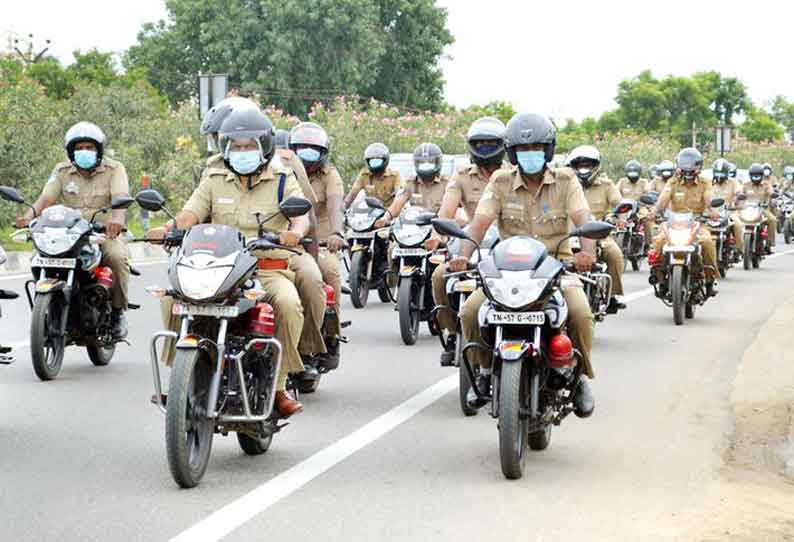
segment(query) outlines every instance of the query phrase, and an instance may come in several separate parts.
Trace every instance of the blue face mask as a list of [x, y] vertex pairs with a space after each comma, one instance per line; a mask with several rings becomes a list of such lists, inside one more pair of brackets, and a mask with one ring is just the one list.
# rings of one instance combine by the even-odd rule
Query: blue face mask
[[244, 175], [252, 173], [258, 169], [262, 163], [260, 152], [257, 150], [255, 151], [238, 151], [229, 153], [229, 162], [232, 168], [238, 173]]
[[530, 175], [536, 174], [542, 170], [546, 163], [544, 151], [518, 151], [516, 154], [517, 161], [523, 173]]
[[302, 161], [311, 163], [316, 162], [320, 159], [321, 155], [320, 151], [315, 149], [306, 147], [306, 148], [297, 149], [296, 153]]
[[377, 170], [384, 166], [384, 160], [379, 158], [373, 158], [368, 161], [368, 165], [370, 170]]
[[95, 166], [97, 162], [97, 152], [93, 150], [76, 150], [74, 153], [74, 161], [77, 166], [82, 169], [89, 170]]

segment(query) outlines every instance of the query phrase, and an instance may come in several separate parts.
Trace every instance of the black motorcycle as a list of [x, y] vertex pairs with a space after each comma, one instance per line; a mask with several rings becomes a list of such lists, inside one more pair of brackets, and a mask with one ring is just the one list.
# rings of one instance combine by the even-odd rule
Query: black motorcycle
[[706, 223], [711, 233], [715, 246], [719, 273], [721, 278], [725, 278], [729, 269], [738, 261], [738, 252], [736, 249], [736, 240], [733, 231], [733, 225], [727, 208], [725, 204], [713, 210], [718, 214], [717, 218], [709, 217]]
[[642, 265], [642, 260], [647, 254], [647, 246], [640, 216], [641, 210], [647, 205], [632, 199], [627, 198], [620, 201], [613, 213], [614, 217], [615, 231], [614, 235], [616, 243], [622, 250], [624, 259], [624, 272], [629, 261], [633, 270], [638, 271]]
[[[208, 465], [214, 433], [236, 432], [239, 445], [247, 455], [260, 455], [267, 451], [275, 434], [283, 428], [274, 406], [277, 378], [282, 360], [282, 346], [275, 336], [275, 317], [273, 307], [262, 301], [266, 294], [256, 277], [258, 259], [253, 252], [277, 249], [295, 251], [277, 244], [278, 235], [268, 234], [247, 242], [239, 230], [225, 225], [200, 224], [185, 232], [173, 230], [166, 236], [165, 245], [172, 248], [169, 264], [169, 288], [150, 287], [149, 292], [158, 297], [169, 296], [174, 299], [173, 314], [181, 317], [180, 332], [161, 331], [154, 334], [151, 341], [151, 362], [154, 379], [156, 405], [166, 416], [166, 443], [168, 463], [174, 480], [182, 487], [194, 487], [200, 482]], [[159, 370], [158, 341], [168, 339], [176, 340], [176, 354], [172, 367], [166, 404], [164, 404]], [[163, 197], [154, 190], [145, 190], [136, 195], [136, 200], [147, 212], [166, 211]], [[288, 198], [281, 203], [280, 212], [287, 217], [301, 216], [310, 210], [310, 202], [301, 198]], [[277, 213], [263, 219], [263, 223], [274, 217]]]
[[[11, 365], [15, 360], [14, 356], [11, 354], [12, 348], [0, 345], [0, 365]], [[18, 294], [8, 290], [0, 289], [0, 300], [12, 300], [18, 298]], [[7, 260], [7, 255], [4, 249], [0, 246], [0, 265], [5, 264]]]
[[740, 217], [744, 225], [744, 232], [743, 245], [744, 243], [743, 265], [745, 270], [755, 269], [759, 267], [761, 262], [766, 256], [769, 243], [769, 225], [762, 211], [769, 206], [760, 202], [745, 199], [743, 207], [740, 212]]
[[[580, 354], [565, 333], [568, 307], [560, 290], [562, 277], [568, 272], [563, 264], [549, 254], [543, 244], [531, 237], [515, 236], [496, 245], [488, 257], [481, 260], [474, 273], [487, 299], [480, 311], [483, 344], [471, 343], [465, 345], [462, 352], [463, 362], [473, 382], [474, 373], [467, 353], [473, 349], [483, 349], [492, 359], [492, 395], [485, 397], [476, 386], [472, 388], [480, 400], [491, 402], [491, 415], [498, 419], [499, 444], [502, 473], [509, 479], [522, 478], [527, 449], [544, 450], [550, 443], [552, 426], [560, 424], [573, 410], [573, 399], [583, 367]], [[590, 222], [571, 232], [568, 237], [606, 238], [613, 229], [611, 225], [601, 222]], [[441, 235], [472, 240], [454, 221], [435, 219], [432, 224]]]
[[388, 281], [389, 266], [388, 247], [388, 237], [389, 227], [375, 228], [375, 222], [387, 212], [379, 199], [372, 197], [367, 197], [352, 205], [345, 215], [348, 228], [346, 240], [350, 248], [349, 286], [351, 302], [356, 309], [366, 307], [370, 289], [376, 289], [381, 301], [385, 303], [394, 301], [394, 295]]
[[794, 193], [790, 192], [785, 192], [781, 198], [780, 207], [783, 220], [782, 232], [784, 235], [785, 244], [791, 243], [794, 238]]
[[397, 264], [393, 266], [399, 270], [398, 279], [397, 309], [399, 314], [399, 324], [402, 340], [407, 345], [413, 345], [417, 341], [420, 322], [425, 321], [432, 335], [438, 335], [438, 328], [431, 314], [435, 306], [432, 294], [431, 275], [436, 266], [429, 261], [432, 253], [424, 248], [423, 244], [430, 236], [432, 232], [431, 220], [435, 217], [435, 213], [427, 212], [424, 208], [412, 206], [405, 209], [395, 221], [391, 229], [391, 235], [397, 246], [393, 249], [393, 257]]
[[[32, 362], [37, 376], [44, 381], [55, 379], [61, 370], [65, 348], [71, 345], [84, 346], [92, 363], [97, 366], [108, 366], [114, 354], [116, 344], [124, 340], [113, 339], [111, 316], [111, 292], [115, 278], [111, 269], [101, 265], [102, 256], [100, 246], [104, 239], [104, 226], [95, 222], [96, 217], [111, 210], [126, 209], [135, 202], [130, 196], [113, 199], [111, 206], [96, 211], [90, 220], [84, 220], [80, 211], [60, 205], [49, 207], [29, 224], [26, 237], [33, 242], [36, 252], [31, 262], [34, 279], [26, 283], [26, 294], [32, 310], [30, 342]], [[14, 188], [0, 186], [0, 197], [12, 202], [32, 207]], [[132, 310], [138, 305], [129, 304]]]

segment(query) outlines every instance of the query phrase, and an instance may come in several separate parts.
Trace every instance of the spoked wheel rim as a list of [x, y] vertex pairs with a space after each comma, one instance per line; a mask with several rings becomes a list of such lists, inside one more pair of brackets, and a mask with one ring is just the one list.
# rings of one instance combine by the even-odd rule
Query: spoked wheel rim
[[186, 429], [185, 433], [188, 455], [188, 463], [191, 469], [197, 469], [201, 467], [203, 462], [203, 452], [211, 434], [210, 422], [207, 418], [206, 408], [210, 377], [207, 364], [199, 360], [195, 366], [188, 390], [185, 412]]
[[44, 363], [49, 369], [53, 370], [57, 369], [60, 364], [60, 358], [64, 348], [63, 343], [63, 337], [53, 335], [52, 330], [56, 330], [60, 329], [60, 308], [56, 306], [55, 316], [53, 313], [53, 304], [51, 301], [46, 307], [44, 316], [45, 338], [43, 345]]

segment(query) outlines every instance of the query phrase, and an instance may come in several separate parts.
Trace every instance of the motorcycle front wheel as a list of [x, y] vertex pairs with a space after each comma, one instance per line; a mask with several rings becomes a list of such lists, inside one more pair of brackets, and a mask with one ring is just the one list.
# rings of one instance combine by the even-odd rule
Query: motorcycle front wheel
[[754, 246], [752, 234], [748, 233], [744, 235], [743, 258], [743, 266], [744, 270], [750, 270], [752, 265], [752, 261], [754, 256]]
[[185, 488], [195, 487], [201, 480], [205, 472], [209, 461], [214, 431], [213, 423], [207, 416], [206, 408], [212, 374], [209, 356], [202, 350], [177, 350], [170, 378], [166, 416], [166, 444], [168, 464], [173, 478], [180, 487]]
[[354, 308], [360, 309], [365, 307], [367, 303], [369, 294], [369, 287], [366, 276], [367, 272], [367, 256], [365, 251], [359, 250], [353, 254], [351, 261], [351, 267], [349, 279], [350, 290], [351, 290], [350, 296], [351, 302]]
[[501, 466], [503, 474], [507, 479], [519, 479], [523, 476], [528, 440], [529, 417], [524, 413], [529, 405], [529, 386], [526, 363], [522, 360], [502, 364], [499, 389], [499, 446]]
[[792, 239], [792, 226], [789, 220], [786, 220], [783, 229], [784, 236], [784, 240], [786, 244], [790, 244]]
[[458, 331], [456, 346], [456, 359], [458, 363], [459, 377], [459, 402], [462, 413], [466, 416], [473, 416], [477, 414], [478, 410], [469, 406], [468, 401], [468, 393], [472, 386], [468, 371], [462, 358], [462, 353], [464, 337], [462, 333]]
[[53, 380], [57, 377], [62, 367], [65, 348], [65, 337], [61, 332], [63, 318], [66, 318], [62, 297], [50, 295], [40, 295], [35, 298], [31, 319], [31, 334], [30, 338], [32, 365], [37, 376], [43, 381]]
[[398, 302], [399, 322], [401, 335], [403, 342], [407, 345], [414, 345], [417, 341], [420, 319], [418, 304], [418, 287], [417, 282], [411, 277], [406, 277], [399, 282]]
[[675, 325], [682, 325], [684, 321], [685, 302], [684, 297], [683, 268], [680, 264], [673, 267], [671, 275], [671, 287], [670, 289], [672, 297], [673, 313], [674, 321]]

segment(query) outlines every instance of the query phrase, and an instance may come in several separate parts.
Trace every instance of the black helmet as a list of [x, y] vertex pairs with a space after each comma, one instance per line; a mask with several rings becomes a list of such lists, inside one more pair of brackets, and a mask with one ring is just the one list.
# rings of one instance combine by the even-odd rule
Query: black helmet
[[733, 163], [729, 163], [729, 177], [732, 178], [736, 178], [738, 173], [738, 169], [737, 165]]
[[658, 164], [652, 164], [649, 168], [649, 173], [652, 178], [658, 177], [660, 172]]
[[499, 167], [503, 161], [505, 152], [504, 145], [504, 141], [505, 125], [498, 119], [491, 117], [484, 117], [475, 121], [471, 126], [467, 134], [467, 141], [472, 162], [478, 166], [489, 167]]
[[792, 166], [785, 166], [783, 170], [783, 174], [786, 179], [790, 181], [794, 180], [794, 167]]
[[757, 185], [761, 183], [764, 177], [765, 166], [759, 163], [753, 163], [748, 170], [748, 174], [752, 183]]
[[722, 183], [728, 178], [730, 171], [730, 163], [723, 158], [719, 158], [713, 163], [712, 168], [712, 175], [714, 180], [718, 183]]
[[676, 166], [684, 180], [694, 180], [699, 174], [703, 164], [703, 157], [699, 150], [692, 147], [681, 149], [677, 157]]
[[764, 172], [764, 177], [768, 177], [772, 175], [774, 171], [770, 163], [765, 163], [763, 164]]
[[443, 154], [441, 148], [437, 145], [433, 143], [422, 143], [414, 149], [413, 156], [415, 169], [418, 177], [425, 181], [433, 180], [441, 171], [442, 165], [442, 158]]
[[274, 144], [277, 149], [289, 149], [289, 143], [290, 135], [289, 131], [282, 129], [275, 129]]
[[[238, 109], [230, 112], [223, 122], [219, 131], [221, 148], [226, 166], [232, 171], [239, 175], [255, 175], [265, 167], [272, 157], [275, 149], [274, 140], [274, 129], [272, 123], [268, 117], [258, 109]], [[260, 152], [260, 165], [255, 171], [247, 173], [237, 171], [230, 163], [230, 152], [231, 142], [238, 139], [253, 139], [257, 142]]]
[[365, 150], [364, 155], [364, 160], [370, 172], [376, 174], [383, 172], [389, 164], [390, 152], [388, 148], [385, 144], [378, 142], [370, 144]]
[[659, 173], [661, 177], [665, 180], [669, 180], [673, 176], [675, 172], [675, 165], [672, 161], [668, 160], [664, 160], [658, 165], [659, 169]]
[[632, 159], [625, 164], [624, 169], [626, 175], [628, 179], [632, 182], [637, 182], [641, 175], [642, 167], [639, 161]]
[[207, 136], [215, 150], [223, 153], [218, 136], [222, 125], [224, 121], [232, 111], [242, 109], [252, 109], [259, 110], [259, 107], [249, 99], [237, 96], [233, 96], [224, 99], [207, 111], [203, 117], [200, 129], [201, 135]]
[[65, 147], [69, 161], [76, 165], [74, 151], [77, 143], [90, 142], [96, 146], [97, 157], [96, 162], [92, 170], [100, 165], [104, 154], [104, 148], [106, 144], [106, 137], [102, 130], [96, 125], [92, 123], [83, 121], [72, 126], [67, 132], [64, 139]]
[[546, 116], [532, 113], [520, 113], [513, 116], [507, 124], [505, 134], [505, 146], [510, 163], [514, 165], [518, 164], [515, 147], [520, 145], [533, 144], [543, 144], [546, 165], [553, 160], [556, 144], [556, 127]]
[[568, 155], [566, 165], [572, 168], [579, 179], [584, 188], [588, 188], [592, 181], [593, 177], [597, 175], [600, 167], [601, 159], [601, 155], [597, 148], [589, 145], [582, 145], [572, 150]]
[[299, 157], [308, 171], [312, 171], [326, 164], [329, 158], [330, 140], [326, 132], [320, 125], [310, 122], [301, 122], [290, 131], [289, 146]]

